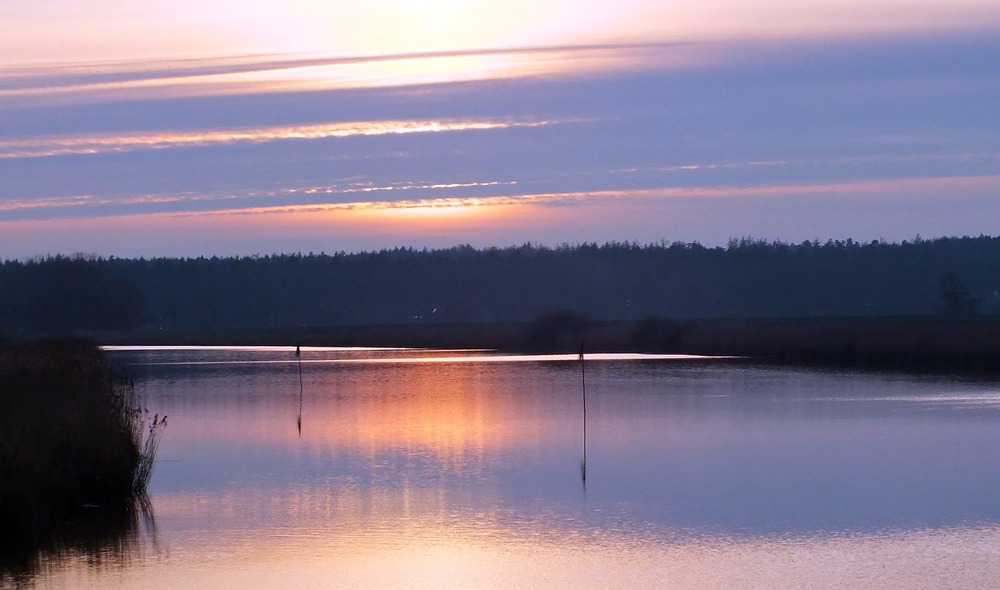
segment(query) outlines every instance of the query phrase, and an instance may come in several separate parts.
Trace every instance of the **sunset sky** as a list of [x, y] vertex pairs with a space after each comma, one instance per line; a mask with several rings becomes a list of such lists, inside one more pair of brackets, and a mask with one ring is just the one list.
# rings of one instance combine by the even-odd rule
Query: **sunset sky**
[[83, 252], [107, 256], [181, 256], [353, 251], [399, 246], [432, 247], [660, 240], [725, 244], [730, 237], [873, 240], [1000, 233], [1000, 4], [993, 0], [800, 0], [794, 3], [759, 0], [572, 2], [565, 0], [378, 0], [351, 2], [307, 0], [125, 1], [41, 0], [0, 4], [0, 259]]

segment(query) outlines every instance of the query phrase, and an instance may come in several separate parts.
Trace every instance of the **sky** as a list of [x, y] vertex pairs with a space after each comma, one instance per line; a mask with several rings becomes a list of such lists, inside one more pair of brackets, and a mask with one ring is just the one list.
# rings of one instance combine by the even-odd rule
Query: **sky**
[[0, 2], [0, 260], [80, 253], [124, 257], [242, 255], [373, 250], [397, 247], [551, 245], [614, 241], [726, 243], [740, 237], [794, 242], [850, 238], [862, 241], [998, 234], [1000, 215], [1000, 5], [994, 0], [845, 0], [751, 1], [379, 0], [356, 2], [300, 0], [126, 1], [40, 0]]

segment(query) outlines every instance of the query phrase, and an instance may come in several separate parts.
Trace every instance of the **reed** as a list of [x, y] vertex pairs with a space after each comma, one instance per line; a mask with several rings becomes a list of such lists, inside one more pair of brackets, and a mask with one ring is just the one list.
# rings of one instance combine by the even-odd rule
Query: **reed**
[[100, 510], [132, 511], [147, 501], [146, 491], [166, 417], [151, 414], [143, 408], [132, 378], [112, 368], [101, 351], [93, 344], [79, 340], [51, 340], [34, 343], [0, 343], [0, 531], [0, 548], [20, 548], [40, 543], [85, 511]]

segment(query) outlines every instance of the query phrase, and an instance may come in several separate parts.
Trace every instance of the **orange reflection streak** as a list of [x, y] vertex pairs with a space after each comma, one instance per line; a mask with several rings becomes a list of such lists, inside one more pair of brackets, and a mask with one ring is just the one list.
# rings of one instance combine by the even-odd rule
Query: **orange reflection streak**
[[523, 120], [511, 119], [477, 120], [444, 119], [440, 120], [402, 120], [362, 121], [295, 126], [286, 126], [204, 131], [183, 131], [113, 135], [98, 135], [9, 140], [0, 140], [0, 159], [45, 157], [72, 154], [92, 154], [228, 144], [250, 144], [284, 140], [306, 140], [363, 136], [372, 136], [539, 127], [560, 123], [552, 120]]
[[[172, 436], [177, 440], [195, 437], [226, 445], [295, 446], [315, 452], [329, 452], [342, 449], [359, 451], [375, 465], [388, 452], [407, 461], [431, 459], [436, 467], [457, 470], [476, 470], [482, 467], [484, 453], [498, 453], [517, 448], [541, 448], [545, 445], [576, 440], [576, 431], [563, 431], [564, 426], [544, 429], [542, 400], [527, 394], [505, 392], [505, 399], [490, 378], [496, 371], [483, 363], [430, 363], [420, 364], [365, 366], [351, 365], [338, 369], [334, 380], [310, 386], [307, 367], [302, 436], [298, 439], [294, 427], [296, 403], [286, 404], [278, 397], [273, 410], [213, 418], [209, 424], [204, 421], [179, 421]], [[290, 411], [287, 422], [275, 417], [286, 410]], [[523, 420], [521, 416], [535, 416], [535, 420]], [[511, 394], [517, 397], [517, 403], [511, 405]]]
[[[389, 381], [378, 397], [366, 396], [356, 399], [347, 429], [343, 423], [319, 422], [318, 438], [310, 439], [313, 444], [343, 446], [367, 450], [373, 460], [379, 451], [385, 449], [399, 449], [408, 456], [425, 452], [431, 453], [442, 466], [453, 468], [467, 466], [472, 459], [482, 456], [487, 448], [502, 449], [517, 441], [524, 441], [528, 432], [514, 432], [502, 417], [505, 411], [497, 398], [485, 390], [486, 385], [479, 378], [480, 373], [467, 368], [444, 365], [432, 367], [419, 365], [391, 372]], [[334, 390], [325, 395], [337, 395]]]

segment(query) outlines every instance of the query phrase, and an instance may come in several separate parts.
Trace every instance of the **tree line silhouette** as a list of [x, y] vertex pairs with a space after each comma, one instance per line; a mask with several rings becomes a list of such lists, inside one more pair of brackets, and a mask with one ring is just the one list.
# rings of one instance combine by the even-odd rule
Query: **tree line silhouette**
[[901, 243], [840, 241], [789, 243], [740, 238], [724, 247], [705, 247], [697, 243], [663, 242], [644, 245], [625, 242], [548, 247], [533, 245], [481, 249], [465, 246], [434, 250], [403, 248], [357, 253], [264, 255], [240, 257], [127, 259], [64, 255], [0, 262], [0, 336], [134, 329], [187, 331], [292, 330], [330, 326], [528, 322], [557, 310], [609, 321], [636, 321], [651, 317], [678, 319], [851, 317], [997, 314], [1000, 310], [1000, 238], [982, 236], [905, 241]]

